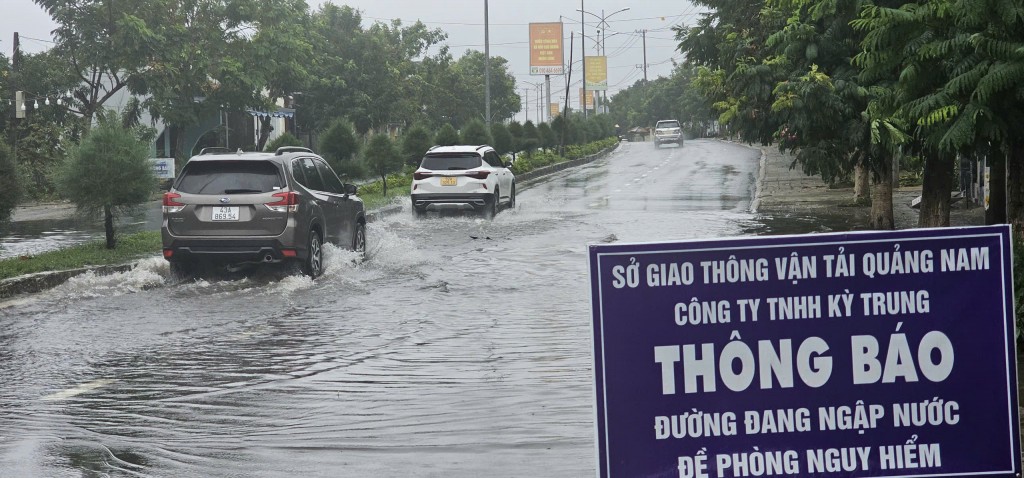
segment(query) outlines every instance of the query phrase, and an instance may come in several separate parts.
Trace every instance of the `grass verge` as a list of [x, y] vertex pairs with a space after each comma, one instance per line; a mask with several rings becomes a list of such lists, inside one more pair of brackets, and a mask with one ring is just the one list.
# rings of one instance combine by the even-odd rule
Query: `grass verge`
[[151, 256], [160, 252], [162, 245], [159, 231], [148, 231], [119, 236], [117, 247], [112, 250], [105, 249], [105, 242], [101, 240], [26, 257], [18, 257], [0, 260], [0, 280], [31, 273], [75, 269], [90, 266], [125, 264], [144, 256]]

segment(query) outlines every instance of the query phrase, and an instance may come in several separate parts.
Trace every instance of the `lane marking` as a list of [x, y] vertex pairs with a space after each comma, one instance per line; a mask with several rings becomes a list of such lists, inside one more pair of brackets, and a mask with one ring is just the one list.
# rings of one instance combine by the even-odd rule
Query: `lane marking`
[[53, 401], [64, 400], [102, 387], [114, 382], [114, 379], [99, 379], [89, 382], [43, 397], [42, 400], [47, 401]]

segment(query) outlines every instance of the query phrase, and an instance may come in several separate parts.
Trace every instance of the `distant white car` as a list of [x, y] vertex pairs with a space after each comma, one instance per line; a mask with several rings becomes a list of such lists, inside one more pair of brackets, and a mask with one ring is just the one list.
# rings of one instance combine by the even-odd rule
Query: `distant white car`
[[677, 120], [662, 120], [657, 122], [654, 133], [654, 142], [656, 147], [666, 143], [675, 143], [682, 147], [684, 142], [684, 139], [680, 124]]
[[515, 207], [515, 178], [509, 167], [491, 146], [483, 145], [477, 146], [460, 145], [456, 146], [435, 146], [426, 153], [414, 175], [411, 187], [411, 198], [412, 210], [416, 216], [421, 216], [429, 210], [438, 210], [448, 208], [471, 209], [492, 217], [504, 206], [510, 208]]

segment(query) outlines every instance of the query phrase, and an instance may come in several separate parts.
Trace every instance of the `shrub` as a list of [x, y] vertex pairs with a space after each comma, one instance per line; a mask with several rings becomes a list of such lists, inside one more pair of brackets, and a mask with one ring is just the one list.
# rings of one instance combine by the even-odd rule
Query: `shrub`
[[478, 120], [472, 120], [464, 126], [461, 137], [463, 144], [472, 145], [490, 145], [493, 141], [490, 134], [482, 121]]
[[403, 135], [402, 142], [402, 151], [406, 164], [414, 166], [418, 166], [425, 153], [434, 143], [428, 130], [423, 125], [415, 125]]
[[532, 121], [526, 121], [523, 125], [523, 131], [521, 143], [521, 149], [527, 153], [531, 153], [540, 146], [540, 138], [536, 127]]
[[336, 171], [344, 169], [347, 163], [352, 163], [353, 156], [357, 154], [359, 149], [359, 144], [355, 135], [353, 125], [345, 119], [337, 119], [324, 131], [319, 140], [319, 152], [329, 163]]
[[114, 216], [139, 205], [148, 200], [155, 189], [157, 183], [151, 169], [149, 139], [140, 136], [138, 128], [123, 128], [117, 119], [105, 119], [101, 117], [101, 121], [86, 134], [79, 145], [73, 148], [59, 175], [59, 186], [61, 191], [84, 212], [93, 213], [102, 211], [104, 219], [107, 249], [113, 249], [116, 245], [114, 225]]
[[450, 146], [459, 144], [460, 140], [458, 132], [449, 124], [445, 124], [437, 133], [434, 143], [441, 146]]
[[278, 148], [286, 146], [304, 146], [301, 140], [290, 133], [285, 132], [267, 144], [264, 150], [267, 151], [276, 151]]
[[557, 143], [557, 138], [551, 126], [547, 123], [542, 123], [537, 126], [537, 130], [540, 141], [540, 147], [547, 149], [553, 148]]
[[491, 125], [491, 134], [493, 142], [493, 146], [499, 155], [503, 155], [514, 152], [513, 147], [514, 143], [513, 138], [507, 127], [501, 123], [496, 123]]

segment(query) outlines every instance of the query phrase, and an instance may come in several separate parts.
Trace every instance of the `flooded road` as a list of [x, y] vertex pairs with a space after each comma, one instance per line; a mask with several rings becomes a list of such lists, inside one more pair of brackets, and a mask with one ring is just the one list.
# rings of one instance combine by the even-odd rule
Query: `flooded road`
[[104, 277], [82, 276], [52, 291], [0, 304], [0, 476], [349, 476], [358, 477], [593, 476], [595, 463], [587, 243], [672, 240], [748, 234], [761, 228], [749, 208], [759, 153], [743, 147], [712, 141], [689, 141], [684, 148], [655, 149], [651, 143], [626, 143], [605, 159], [519, 189], [517, 210], [501, 212], [493, 221], [465, 216], [414, 218], [409, 210], [370, 224], [368, 258], [360, 263], [351, 252], [331, 250], [325, 275], [316, 281], [264, 271], [244, 279], [171, 282], [165, 261], [155, 257], [129, 273]]

